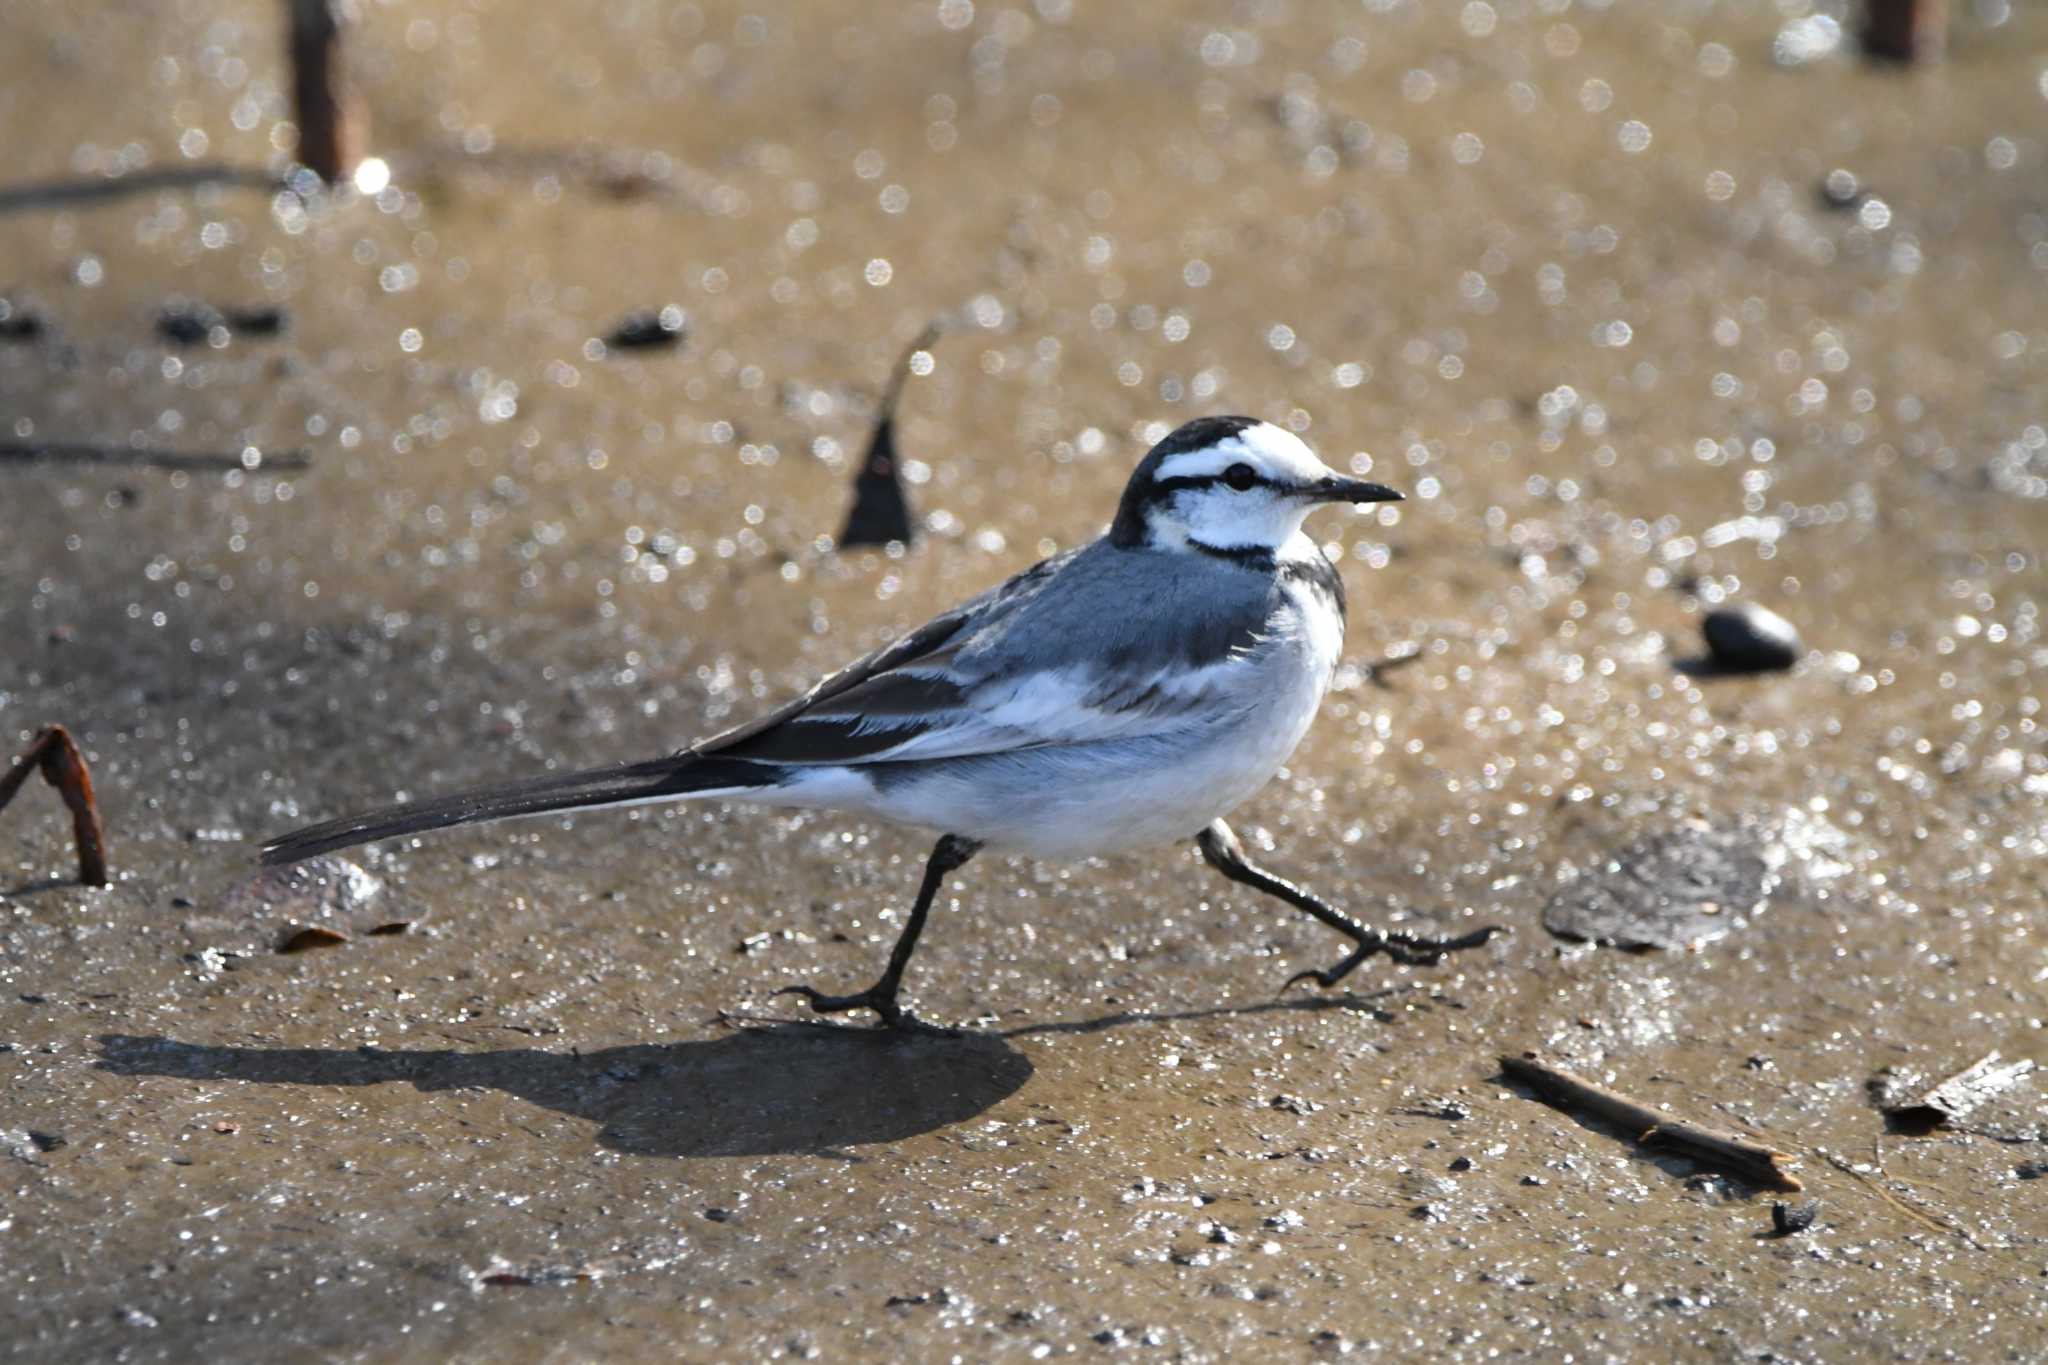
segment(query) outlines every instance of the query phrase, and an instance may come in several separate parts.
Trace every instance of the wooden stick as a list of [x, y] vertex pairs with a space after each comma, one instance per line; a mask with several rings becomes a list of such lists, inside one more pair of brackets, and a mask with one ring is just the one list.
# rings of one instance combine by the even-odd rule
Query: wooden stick
[[330, 184], [350, 178], [363, 154], [367, 139], [367, 119], [362, 103], [349, 83], [342, 41], [343, 21], [351, 15], [346, 0], [288, 0], [290, 24], [289, 53], [299, 137], [297, 159]]
[[1938, 60], [1944, 53], [1947, 23], [1947, 0], [1866, 0], [1862, 40], [1865, 53], [1877, 58], [1904, 63]]
[[252, 466], [242, 454], [204, 452], [193, 453], [71, 442], [28, 442], [0, 441], [0, 463], [66, 462], [115, 466], [136, 466], [193, 472], [283, 470], [302, 470], [311, 466], [310, 455], [304, 449], [276, 452], [260, 452]]
[[1636, 1135], [1638, 1144], [1675, 1150], [1706, 1164], [1728, 1170], [1761, 1185], [1797, 1193], [1805, 1187], [1782, 1166], [1794, 1158], [1735, 1134], [1707, 1128], [1682, 1120], [1537, 1059], [1533, 1054], [1500, 1057], [1504, 1072], [1558, 1103], [1583, 1109]]
[[98, 813], [90, 776], [75, 742], [62, 725], [51, 725], [40, 731], [33, 742], [5, 773], [0, 775], [0, 808], [7, 806], [31, 772], [39, 767], [46, 781], [58, 790], [72, 814], [82, 885], [103, 887], [109, 883], [103, 823]]

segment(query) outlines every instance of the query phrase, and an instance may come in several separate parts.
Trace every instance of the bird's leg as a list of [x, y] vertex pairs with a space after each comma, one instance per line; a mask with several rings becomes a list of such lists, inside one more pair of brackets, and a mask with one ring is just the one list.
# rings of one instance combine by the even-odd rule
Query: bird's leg
[[776, 995], [802, 995], [816, 1013], [835, 1013], [864, 1008], [874, 1011], [885, 1025], [894, 1028], [913, 1027], [916, 1022], [897, 1002], [901, 980], [925, 924], [932, 903], [946, 876], [966, 863], [981, 848], [978, 842], [948, 833], [939, 840], [928, 859], [919, 894], [880, 978], [866, 990], [850, 995], [826, 996], [807, 985], [795, 985], [776, 991]]
[[1332, 988], [1374, 954], [1384, 953], [1396, 962], [1411, 965], [1434, 965], [1447, 953], [1483, 945], [1500, 929], [1492, 925], [1455, 938], [1428, 938], [1368, 927], [1294, 884], [1259, 867], [1249, 859], [1240, 840], [1223, 820], [1214, 821], [1196, 839], [1205, 861], [1231, 880], [1284, 900], [1348, 937], [1356, 945], [1353, 952], [1329, 969], [1298, 972], [1283, 985], [1283, 991], [1300, 981], [1313, 980], [1322, 988]]

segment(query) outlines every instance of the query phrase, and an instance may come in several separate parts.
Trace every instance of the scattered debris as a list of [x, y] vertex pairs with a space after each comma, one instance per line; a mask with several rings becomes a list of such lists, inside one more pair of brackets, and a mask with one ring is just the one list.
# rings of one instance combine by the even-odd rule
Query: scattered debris
[[519, 1266], [495, 1256], [483, 1269], [469, 1274], [472, 1289], [479, 1292], [486, 1287], [535, 1287], [598, 1280], [610, 1271], [607, 1266], [585, 1263], [568, 1264], [532, 1261]]
[[91, 778], [76, 744], [63, 725], [46, 726], [4, 774], [0, 774], [0, 808], [7, 806], [33, 770], [40, 769], [45, 780], [58, 791], [72, 814], [81, 885], [101, 887], [109, 884], [103, 824], [96, 805]]
[[1535, 1058], [1534, 1054], [1501, 1057], [1502, 1070], [1557, 1104], [1583, 1109], [1636, 1135], [1634, 1140], [1644, 1146], [1672, 1150], [1705, 1164], [1734, 1173], [1759, 1185], [1795, 1192], [1803, 1190], [1802, 1182], [1782, 1167], [1794, 1158], [1736, 1134], [1722, 1132], [1683, 1121]]
[[1398, 1114], [1457, 1122], [1468, 1119], [1473, 1115], [1470, 1107], [1460, 1102], [1447, 1100], [1421, 1106], [1398, 1108], [1392, 1111]]
[[146, 447], [111, 446], [87, 443], [39, 441], [26, 442], [0, 441], [0, 463], [16, 462], [23, 463], [65, 462], [114, 466], [138, 466], [186, 472], [254, 472], [262, 469], [288, 471], [310, 468], [310, 454], [302, 449], [267, 453], [251, 445], [236, 453], [185, 453]]
[[621, 349], [641, 349], [676, 346], [688, 338], [688, 315], [679, 305], [671, 303], [659, 309], [634, 312], [623, 318], [606, 338], [606, 346]]
[[34, 1163], [36, 1157], [67, 1146], [69, 1141], [60, 1134], [34, 1130], [0, 1128], [0, 1150], [17, 1160]]
[[384, 884], [358, 864], [340, 857], [328, 855], [283, 867], [264, 869], [230, 891], [219, 904], [217, 915], [233, 924], [269, 926], [275, 951], [288, 954], [343, 944], [358, 936], [406, 932], [415, 920], [383, 903]]
[[281, 306], [264, 305], [248, 308], [232, 308], [225, 310], [224, 315], [228, 326], [234, 334], [255, 337], [273, 337], [281, 335], [289, 329], [290, 319], [288, 311]]
[[182, 345], [209, 344], [223, 347], [233, 335], [272, 337], [282, 334], [288, 326], [288, 313], [279, 306], [267, 306], [222, 310], [202, 302], [179, 299], [165, 304], [158, 316], [155, 330], [166, 340]]
[[1420, 645], [1410, 644], [1395, 650], [1391, 650], [1384, 656], [1361, 666], [1361, 671], [1366, 681], [1377, 687], [1384, 689], [1388, 688], [1387, 675], [1420, 661], [1424, 653]]
[[281, 954], [294, 954], [318, 948], [341, 945], [350, 941], [346, 935], [327, 928], [310, 926], [297, 929], [286, 934], [277, 945], [276, 951]]
[[915, 519], [902, 481], [894, 434], [895, 412], [914, 357], [934, 344], [945, 329], [943, 322], [929, 323], [912, 342], [893, 371], [883, 396], [867, 449], [855, 479], [853, 505], [838, 539], [841, 548], [896, 543], [909, 544], [915, 537]]
[[1885, 1103], [1882, 1092], [1886, 1087], [1886, 1078], [1881, 1076], [1872, 1081], [1872, 1088], [1879, 1096], [1885, 1115], [1899, 1131], [1921, 1136], [1958, 1120], [2000, 1092], [2014, 1086], [2037, 1068], [2030, 1058], [2004, 1063], [1999, 1052], [1992, 1051], [1971, 1065], [1912, 1098], [1898, 1103]]
[[1798, 632], [1783, 616], [1755, 604], [1740, 604], [1709, 612], [1702, 622], [1702, 633], [1708, 649], [1708, 670], [1694, 670], [1746, 674], [1790, 669], [1798, 662], [1804, 647]]
[[209, 343], [225, 345], [230, 335], [226, 317], [211, 305], [187, 300], [173, 300], [165, 305], [159, 313], [156, 324], [157, 333], [166, 340], [182, 345]]
[[1626, 949], [1683, 948], [1726, 936], [1741, 917], [1762, 908], [1775, 884], [1761, 840], [1751, 832], [1690, 824], [1643, 839], [1596, 868], [1583, 872], [1561, 888], [1544, 908], [1544, 928], [1562, 938], [1608, 944]]
[[1772, 1210], [1773, 1234], [1778, 1237], [1788, 1237], [1805, 1231], [1811, 1227], [1821, 1206], [1818, 1199], [1795, 1205], [1782, 1201], [1773, 1201]]

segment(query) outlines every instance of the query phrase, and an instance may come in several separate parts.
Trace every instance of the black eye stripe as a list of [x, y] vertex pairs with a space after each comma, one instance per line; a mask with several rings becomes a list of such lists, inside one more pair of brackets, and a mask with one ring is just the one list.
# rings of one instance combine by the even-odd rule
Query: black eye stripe
[[1278, 483], [1255, 474], [1249, 483], [1237, 484], [1229, 482], [1229, 470], [1222, 474], [1177, 476], [1152, 481], [1148, 490], [1155, 494], [1167, 493], [1188, 489], [1207, 488], [1221, 485], [1230, 487], [1235, 491], [1245, 491], [1256, 486], [1279, 487]]

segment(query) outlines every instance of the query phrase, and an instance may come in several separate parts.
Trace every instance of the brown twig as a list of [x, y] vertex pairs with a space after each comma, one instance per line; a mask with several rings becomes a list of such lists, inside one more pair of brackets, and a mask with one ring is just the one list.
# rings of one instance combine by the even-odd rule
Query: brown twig
[[1804, 1189], [1800, 1180], [1782, 1167], [1794, 1158], [1736, 1134], [1711, 1129], [1679, 1119], [1528, 1055], [1501, 1057], [1503, 1071], [1555, 1102], [1585, 1110], [1636, 1135], [1637, 1143], [1678, 1151], [1700, 1162], [1733, 1172], [1757, 1184], [1793, 1192]]
[[1900, 1214], [1930, 1230], [1958, 1237], [1974, 1249], [1982, 1251], [1990, 1249], [1976, 1239], [1967, 1229], [1916, 1206], [1888, 1188], [1888, 1182], [1894, 1179], [1878, 1168], [1878, 1176], [1873, 1176], [1837, 1154], [1823, 1149], [1816, 1149], [1816, 1155], [1839, 1171], [1853, 1178]]
[[288, 0], [290, 24], [288, 44], [293, 76], [293, 92], [299, 132], [297, 159], [330, 184], [349, 178], [362, 156], [367, 138], [367, 116], [362, 102], [349, 83], [342, 39], [344, 22], [352, 16], [352, 7], [347, 0]]
[[277, 452], [260, 452], [252, 457], [247, 453], [192, 453], [73, 442], [28, 442], [0, 441], [0, 463], [31, 463], [62, 462], [118, 466], [136, 466], [190, 472], [215, 472], [271, 470], [301, 470], [311, 466], [310, 454], [303, 449]]
[[103, 825], [96, 805], [90, 775], [75, 743], [63, 725], [52, 725], [45, 728], [0, 779], [0, 808], [7, 806], [31, 772], [39, 768], [46, 781], [58, 790], [72, 814], [82, 885], [103, 887], [109, 883]]
[[1424, 650], [1418, 645], [1403, 653], [1391, 653], [1361, 666], [1366, 681], [1377, 687], [1388, 688], [1387, 675], [1418, 662], [1424, 657]]
[[1864, 22], [1861, 36], [1864, 49], [1871, 57], [1904, 63], [1936, 60], [1941, 57], [1945, 44], [1947, 21], [1947, 0], [1866, 0]]

